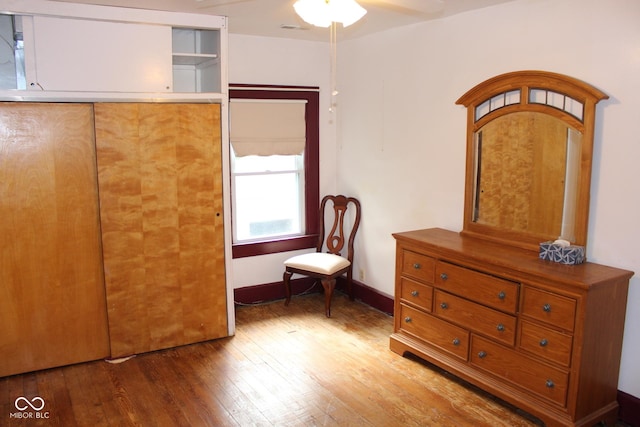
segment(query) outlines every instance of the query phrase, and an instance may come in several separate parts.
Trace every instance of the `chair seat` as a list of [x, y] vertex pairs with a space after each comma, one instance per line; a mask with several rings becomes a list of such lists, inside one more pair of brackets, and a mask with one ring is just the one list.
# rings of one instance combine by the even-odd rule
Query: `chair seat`
[[351, 264], [346, 258], [328, 253], [316, 252], [295, 256], [288, 259], [284, 262], [284, 266], [325, 275], [331, 275], [347, 267]]

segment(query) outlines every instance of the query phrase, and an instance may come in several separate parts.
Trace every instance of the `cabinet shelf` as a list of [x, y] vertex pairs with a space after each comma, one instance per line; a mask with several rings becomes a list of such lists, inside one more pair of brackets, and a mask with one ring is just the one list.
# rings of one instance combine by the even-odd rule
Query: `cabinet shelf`
[[219, 55], [215, 54], [205, 54], [183, 53], [172, 53], [173, 61], [173, 65], [180, 65], [199, 66], [203, 64], [207, 64], [217, 60]]
[[188, 92], [192, 93], [205, 92], [221, 92], [220, 40], [220, 30], [193, 28], [180, 28], [172, 28], [172, 54], [173, 76], [173, 92]]

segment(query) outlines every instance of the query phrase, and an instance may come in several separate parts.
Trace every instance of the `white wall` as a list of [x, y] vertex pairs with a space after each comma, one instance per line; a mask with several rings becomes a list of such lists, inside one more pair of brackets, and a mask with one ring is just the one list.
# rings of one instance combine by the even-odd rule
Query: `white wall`
[[[229, 83], [236, 83], [305, 86], [320, 86], [320, 194], [332, 193], [336, 191], [336, 139], [335, 118], [328, 113], [329, 99], [327, 95], [329, 83], [329, 50], [328, 43], [300, 41], [278, 38], [269, 38], [229, 34]], [[281, 281], [284, 270], [283, 262], [286, 258], [306, 251], [299, 251], [232, 260], [233, 288], [237, 288]]]
[[358, 196], [363, 206], [363, 219], [357, 242], [355, 270], [365, 269], [365, 283], [389, 295], [393, 295], [394, 267], [394, 241], [390, 233], [438, 226], [460, 231], [462, 224], [465, 163], [465, 108], [454, 104], [456, 100], [470, 88], [494, 75], [516, 70], [539, 69], [570, 75], [593, 85], [610, 95], [610, 99], [598, 104], [588, 250], [589, 260], [636, 271], [630, 287], [619, 389], [640, 398], [640, 365], [635, 361], [640, 350], [640, 288], [640, 252], [637, 247], [639, 241], [640, 181], [637, 175], [640, 164], [640, 133], [637, 129], [640, 116], [640, 0], [520, 0], [484, 9], [339, 43], [338, 88], [340, 92], [338, 115], [337, 191]]

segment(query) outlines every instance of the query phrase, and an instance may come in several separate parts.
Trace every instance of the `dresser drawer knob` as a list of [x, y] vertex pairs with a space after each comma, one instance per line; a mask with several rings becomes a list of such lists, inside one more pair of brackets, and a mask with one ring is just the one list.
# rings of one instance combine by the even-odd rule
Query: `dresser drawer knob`
[[406, 323], [410, 323], [412, 320], [412, 318], [408, 316], [404, 318], [404, 320]]
[[548, 340], [543, 338], [539, 343], [540, 346], [543, 347], [547, 346], [548, 344]]
[[554, 383], [551, 379], [547, 379], [545, 385], [546, 383], [546, 387], [551, 388], [552, 388], [556, 385]]
[[498, 297], [500, 300], [504, 300], [506, 297], [506, 293], [504, 291], [500, 291], [498, 295]]
[[456, 346], [460, 345], [460, 339], [458, 338], [454, 338], [452, 342], [454, 346]]
[[496, 329], [498, 330], [496, 331], [502, 332], [506, 329], [505, 328], [503, 324], [498, 324]]
[[422, 266], [418, 263], [414, 263], [413, 266], [414, 269], [420, 269], [421, 267]]
[[482, 359], [486, 357], [487, 355], [488, 354], [484, 351], [480, 351], [478, 354], [478, 357]]
[[547, 312], [551, 312], [551, 305], [547, 303], [543, 305], [543, 311]]
[[446, 302], [442, 302], [440, 305], [441, 308], [444, 309], [448, 309], [448, 304]]
[[413, 290], [412, 292], [411, 290], [411, 294], [413, 297], [417, 297], [419, 296], [419, 292], [417, 290]]
[[446, 273], [442, 273], [441, 272], [440, 277], [443, 281], [446, 281], [448, 279], [448, 275]]

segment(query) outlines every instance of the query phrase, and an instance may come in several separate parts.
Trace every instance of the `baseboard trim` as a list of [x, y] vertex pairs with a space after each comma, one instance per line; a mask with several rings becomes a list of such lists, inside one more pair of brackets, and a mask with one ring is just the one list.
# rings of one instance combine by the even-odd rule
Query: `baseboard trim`
[[[271, 283], [258, 285], [234, 289], [234, 302], [237, 304], [256, 304], [285, 298], [284, 283], [282, 281]], [[315, 283], [313, 278], [303, 278], [290, 280], [292, 295], [299, 295], [305, 293], [317, 293], [322, 292], [322, 288], [319, 282]]]
[[619, 419], [625, 423], [631, 426], [640, 426], [640, 398], [639, 398], [618, 390], [617, 397], [619, 405]]
[[[256, 304], [285, 298], [283, 281], [258, 285], [234, 289], [234, 302], [237, 304]], [[364, 303], [387, 314], [392, 315], [394, 302], [393, 298], [378, 291], [360, 282], [354, 281], [352, 286], [355, 299], [360, 300]], [[299, 295], [303, 293], [312, 293], [323, 292], [321, 285], [310, 278], [301, 278], [291, 280], [292, 295]], [[341, 292], [345, 292], [346, 288], [346, 278], [339, 278], [336, 285], [336, 289]]]
[[[372, 307], [389, 315], [393, 315], [394, 303], [394, 298], [382, 293], [377, 290], [357, 281], [352, 282], [354, 298]], [[337, 287], [344, 291], [346, 288], [346, 278], [342, 277], [338, 279]]]

